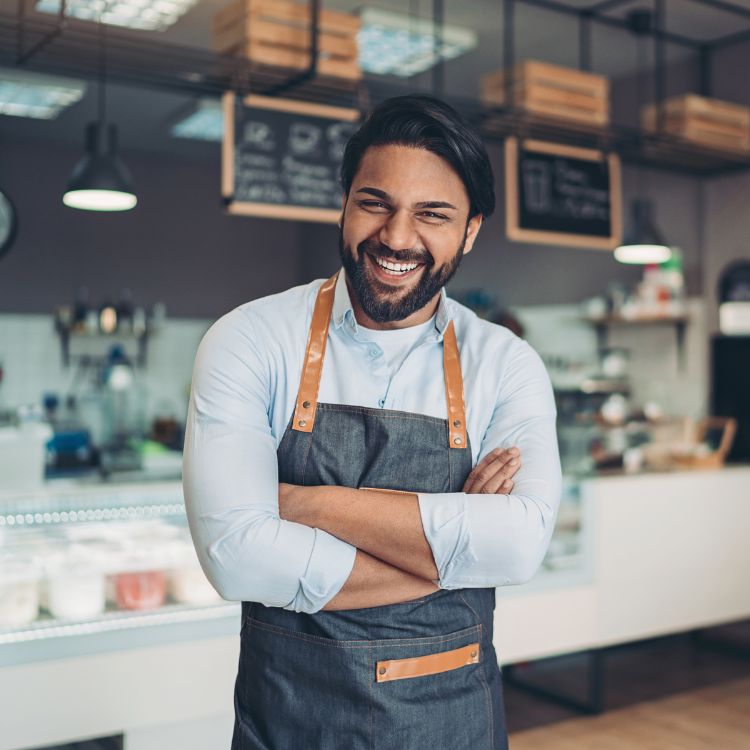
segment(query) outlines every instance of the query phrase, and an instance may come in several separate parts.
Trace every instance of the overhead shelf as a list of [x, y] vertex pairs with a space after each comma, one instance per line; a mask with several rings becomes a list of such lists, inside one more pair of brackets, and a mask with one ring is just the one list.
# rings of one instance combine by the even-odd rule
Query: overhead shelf
[[483, 133], [490, 138], [504, 138], [511, 135], [568, 143], [572, 145], [601, 149], [618, 153], [624, 161], [696, 175], [711, 176], [750, 168], [750, 152], [745, 153], [696, 145], [668, 134], [656, 134], [625, 126], [611, 125], [605, 128], [590, 127], [560, 119], [544, 118], [529, 115], [520, 110], [498, 107], [477, 111], [475, 116]]
[[646, 326], [669, 325], [674, 326], [676, 338], [678, 365], [682, 370], [685, 366], [685, 357], [684, 344], [686, 327], [690, 320], [689, 315], [640, 315], [632, 317], [625, 317], [618, 315], [610, 315], [601, 317], [583, 317], [584, 321], [594, 326], [597, 337], [597, 346], [600, 351], [607, 347], [608, 333], [608, 328], [612, 326]]
[[[487, 138], [502, 139], [508, 136], [530, 137], [613, 151], [625, 161], [700, 176], [713, 176], [750, 168], [750, 154], [700, 146], [666, 134], [657, 134], [630, 127], [611, 125], [605, 128], [588, 127], [561, 119], [543, 119], [510, 107], [483, 107], [479, 100], [444, 96], [447, 100], [478, 125]], [[229, 89], [244, 93], [266, 94], [279, 91], [298, 76], [298, 72], [254, 65], [245, 60], [217, 54], [209, 50], [161, 42], [156, 44], [142, 32], [109, 28], [107, 34], [107, 60], [108, 78], [121, 83], [202, 97], [218, 97]], [[68, 19], [63, 29], [54, 20], [29, 17], [24, 21], [23, 50], [35, 52], [23, 63], [26, 69], [93, 78], [97, 75], [97, 55], [91, 55], [97, 44], [97, 25]], [[319, 101], [338, 106], [357, 107], [363, 111], [388, 96], [404, 93], [403, 85], [368, 76], [356, 87], [345, 89], [318, 79], [309, 80], [284, 93], [304, 101]], [[0, 65], [14, 67], [19, 57], [19, 22], [16, 14], [0, 13]]]

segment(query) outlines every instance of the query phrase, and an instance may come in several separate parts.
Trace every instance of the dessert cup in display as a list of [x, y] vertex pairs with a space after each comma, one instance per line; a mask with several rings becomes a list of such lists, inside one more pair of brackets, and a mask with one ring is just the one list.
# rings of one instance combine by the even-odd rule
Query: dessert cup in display
[[61, 619], [84, 620], [100, 615], [104, 611], [106, 603], [105, 588], [106, 564], [107, 560], [106, 549], [98, 545], [82, 544], [73, 546], [62, 555], [49, 563], [46, 580], [46, 607], [52, 616]]
[[19, 628], [30, 624], [38, 617], [39, 609], [39, 599], [41, 572], [37, 563], [32, 559], [8, 553], [0, 554], [0, 628]]
[[114, 579], [116, 603], [120, 609], [129, 610], [147, 610], [159, 608], [166, 602], [166, 577], [163, 571], [140, 571], [139, 572], [123, 573], [117, 574]]
[[223, 601], [206, 577], [196, 559], [194, 562], [186, 562], [168, 572], [168, 588], [171, 598], [176, 602], [184, 604], [201, 605], [214, 604]]

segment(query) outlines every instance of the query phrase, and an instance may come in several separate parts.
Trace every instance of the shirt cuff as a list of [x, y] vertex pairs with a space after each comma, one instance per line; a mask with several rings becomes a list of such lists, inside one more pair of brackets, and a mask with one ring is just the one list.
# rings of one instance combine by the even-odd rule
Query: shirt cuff
[[308, 613], [315, 613], [324, 607], [341, 589], [350, 575], [354, 565], [356, 553], [355, 547], [320, 529], [315, 529], [315, 539], [305, 573], [300, 579], [296, 596], [284, 609]]
[[469, 519], [468, 499], [466, 493], [433, 493], [431, 494], [418, 494], [419, 507], [425, 536], [431, 548], [439, 576], [439, 586], [444, 589], [463, 588], [459, 581], [467, 568], [478, 561], [472, 546]]

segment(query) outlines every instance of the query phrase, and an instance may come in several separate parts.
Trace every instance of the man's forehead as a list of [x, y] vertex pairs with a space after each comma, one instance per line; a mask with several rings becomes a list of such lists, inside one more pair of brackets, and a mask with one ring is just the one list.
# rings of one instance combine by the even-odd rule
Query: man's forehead
[[468, 197], [462, 179], [448, 161], [436, 154], [424, 148], [394, 144], [379, 146], [371, 146], [364, 153], [352, 185], [353, 193], [364, 187], [374, 188], [394, 198], [405, 192], [409, 193], [409, 200], [414, 202], [441, 201], [455, 204], [463, 202], [468, 204]]

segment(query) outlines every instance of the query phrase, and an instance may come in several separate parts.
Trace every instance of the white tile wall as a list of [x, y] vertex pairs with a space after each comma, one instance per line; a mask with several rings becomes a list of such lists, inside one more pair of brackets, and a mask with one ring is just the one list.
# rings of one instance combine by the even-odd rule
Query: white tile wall
[[[627, 348], [630, 352], [630, 368], [634, 402], [639, 406], [648, 400], [656, 400], [668, 414], [690, 416], [697, 419], [707, 414], [709, 394], [709, 375], [708, 330], [705, 301], [698, 297], [688, 299], [688, 312], [690, 319], [685, 332], [684, 352], [685, 364], [681, 369], [678, 365], [675, 328], [671, 325], [647, 326], [614, 326], [609, 329], [608, 346]], [[544, 358], [551, 355], [596, 362], [596, 337], [593, 327], [581, 320], [581, 311], [577, 305], [523, 307], [514, 310], [524, 326], [527, 339]]]
[[[677, 367], [676, 340], [673, 326], [615, 327], [610, 330], [609, 345], [627, 347], [631, 353], [631, 370], [635, 401], [657, 400], [668, 413], [698, 417], [706, 413], [708, 394], [708, 339], [704, 304], [701, 298], [689, 299], [690, 324], [687, 329], [685, 343], [686, 367], [681, 370]], [[49, 315], [0, 315], [0, 359], [6, 375], [0, 387], [0, 405], [7, 408], [26, 403], [40, 403], [43, 393], [53, 391], [63, 396], [74, 384], [75, 369], [62, 367], [60, 344]], [[185, 416], [193, 361], [200, 339], [212, 321], [193, 319], [169, 319], [162, 330], [149, 341], [148, 364], [142, 374], [147, 396], [146, 414], [150, 418], [156, 415], [171, 415], [182, 421]], [[596, 340], [593, 328], [581, 320], [578, 305], [527, 306], [514, 310], [526, 329], [526, 337], [542, 356], [557, 355], [596, 362]]]
[[[40, 403], [44, 393], [53, 392], [62, 397], [76, 385], [76, 367], [63, 368], [60, 343], [50, 316], [1, 314], [0, 319], [0, 362], [3, 366], [4, 378], [0, 386], [0, 408], [10, 408], [29, 403]], [[212, 321], [193, 319], [171, 319], [149, 341], [147, 367], [137, 372], [147, 395], [146, 414], [150, 417], [157, 415], [171, 415], [182, 421], [185, 417], [193, 362], [200, 340]]]

